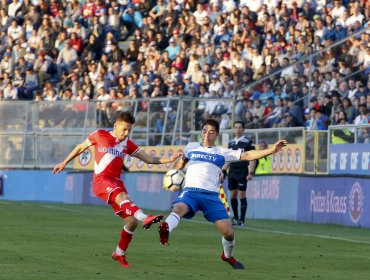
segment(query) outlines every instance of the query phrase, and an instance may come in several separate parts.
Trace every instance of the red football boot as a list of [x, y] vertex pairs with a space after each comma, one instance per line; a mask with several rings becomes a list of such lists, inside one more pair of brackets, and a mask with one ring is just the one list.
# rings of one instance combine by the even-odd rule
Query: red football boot
[[115, 250], [112, 254], [112, 259], [116, 260], [121, 266], [121, 267], [126, 268], [130, 268], [130, 266], [127, 261], [125, 255], [122, 256], [117, 254]]
[[233, 257], [227, 258], [226, 257], [224, 254], [224, 252], [222, 252], [221, 257], [222, 260], [228, 263], [235, 269], [244, 269], [244, 265]]
[[152, 224], [157, 223], [161, 221], [163, 217], [163, 215], [148, 215], [142, 223], [143, 228], [145, 229], [149, 229]]
[[167, 222], [162, 222], [159, 227], [158, 232], [159, 230], [160, 243], [163, 245], [168, 245], [169, 233], [169, 227]]

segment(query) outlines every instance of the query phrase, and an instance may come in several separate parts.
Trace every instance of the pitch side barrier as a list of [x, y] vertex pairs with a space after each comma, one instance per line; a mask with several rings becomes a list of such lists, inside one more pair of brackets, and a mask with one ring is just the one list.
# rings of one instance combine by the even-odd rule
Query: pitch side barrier
[[[272, 175], [270, 176], [255, 176], [248, 184], [247, 194], [248, 198], [248, 208], [247, 217], [251, 219], [272, 219], [296, 221], [326, 224], [335, 224], [356, 227], [370, 227], [370, 177], [340, 176], [314, 176]], [[1, 189], [0, 200], [11, 201], [37, 201], [54, 202], [70, 204], [83, 204], [104, 205], [102, 201], [94, 195], [92, 188], [92, 171], [64, 172], [53, 176], [50, 171], [40, 170], [2, 170], [0, 174]], [[169, 211], [177, 193], [165, 191], [162, 187], [163, 172], [129, 172], [122, 175], [123, 179], [132, 199], [143, 208], [155, 210]], [[228, 196], [227, 181], [223, 186]]]

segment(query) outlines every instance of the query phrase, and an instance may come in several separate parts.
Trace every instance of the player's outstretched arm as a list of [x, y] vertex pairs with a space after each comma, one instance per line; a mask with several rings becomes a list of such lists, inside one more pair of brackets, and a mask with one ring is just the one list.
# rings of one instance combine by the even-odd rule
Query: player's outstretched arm
[[175, 166], [175, 169], [180, 170], [184, 169], [186, 165], [189, 160], [190, 159], [188, 159], [183, 156], [182, 156]]
[[55, 174], [61, 172], [70, 161], [79, 155], [86, 150], [89, 146], [87, 142], [85, 141], [82, 143], [77, 145], [72, 151], [66, 158], [64, 161], [57, 164], [55, 166], [52, 173]]
[[262, 150], [253, 150], [247, 151], [242, 153], [241, 156], [240, 160], [255, 160], [272, 154], [277, 152], [289, 143], [285, 140], [278, 140], [272, 147]]
[[173, 154], [170, 158], [163, 158], [157, 157], [147, 153], [143, 150], [140, 151], [134, 156], [146, 163], [151, 164], [162, 164], [171, 163], [175, 161], [178, 158], [183, 155], [183, 152], [179, 151], [178, 152]]

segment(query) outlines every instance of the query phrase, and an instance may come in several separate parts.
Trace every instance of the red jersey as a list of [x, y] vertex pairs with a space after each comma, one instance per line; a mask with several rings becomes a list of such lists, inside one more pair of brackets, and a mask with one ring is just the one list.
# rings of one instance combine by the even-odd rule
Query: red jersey
[[126, 154], [133, 156], [139, 152], [140, 148], [133, 142], [127, 138], [122, 141], [118, 141], [111, 131], [101, 130], [97, 130], [89, 135], [86, 141], [88, 142], [89, 146], [94, 146], [95, 150], [95, 163], [94, 170], [95, 176], [102, 176], [116, 178], [119, 180], [123, 164], [123, 160]]

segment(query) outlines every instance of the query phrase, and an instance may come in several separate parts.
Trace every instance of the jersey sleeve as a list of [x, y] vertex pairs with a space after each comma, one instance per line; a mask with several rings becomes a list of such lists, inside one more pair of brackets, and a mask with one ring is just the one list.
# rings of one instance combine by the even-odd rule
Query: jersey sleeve
[[86, 138], [88, 139], [84, 140], [88, 143], [89, 147], [92, 146], [94, 146], [97, 142], [99, 131], [100, 130], [97, 130], [93, 132]]
[[191, 149], [190, 143], [188, 143], [185, 148], [184, 151], [184, 156], [182, 157], [184, 160], [189, 159], [189, 153]]
[[136, 154], [140, 151], [140, 149], [134, 142], [129, 139], [127, 142], [127, 154], [131, 155], [129, 156], [134, 156]]
[[240, 149], [236, 150], [228, 149], [224, 149], [223, 152], [223, 154], [225, 158], [225, 162], [239, 161], [241, 156], [242, 150]]

